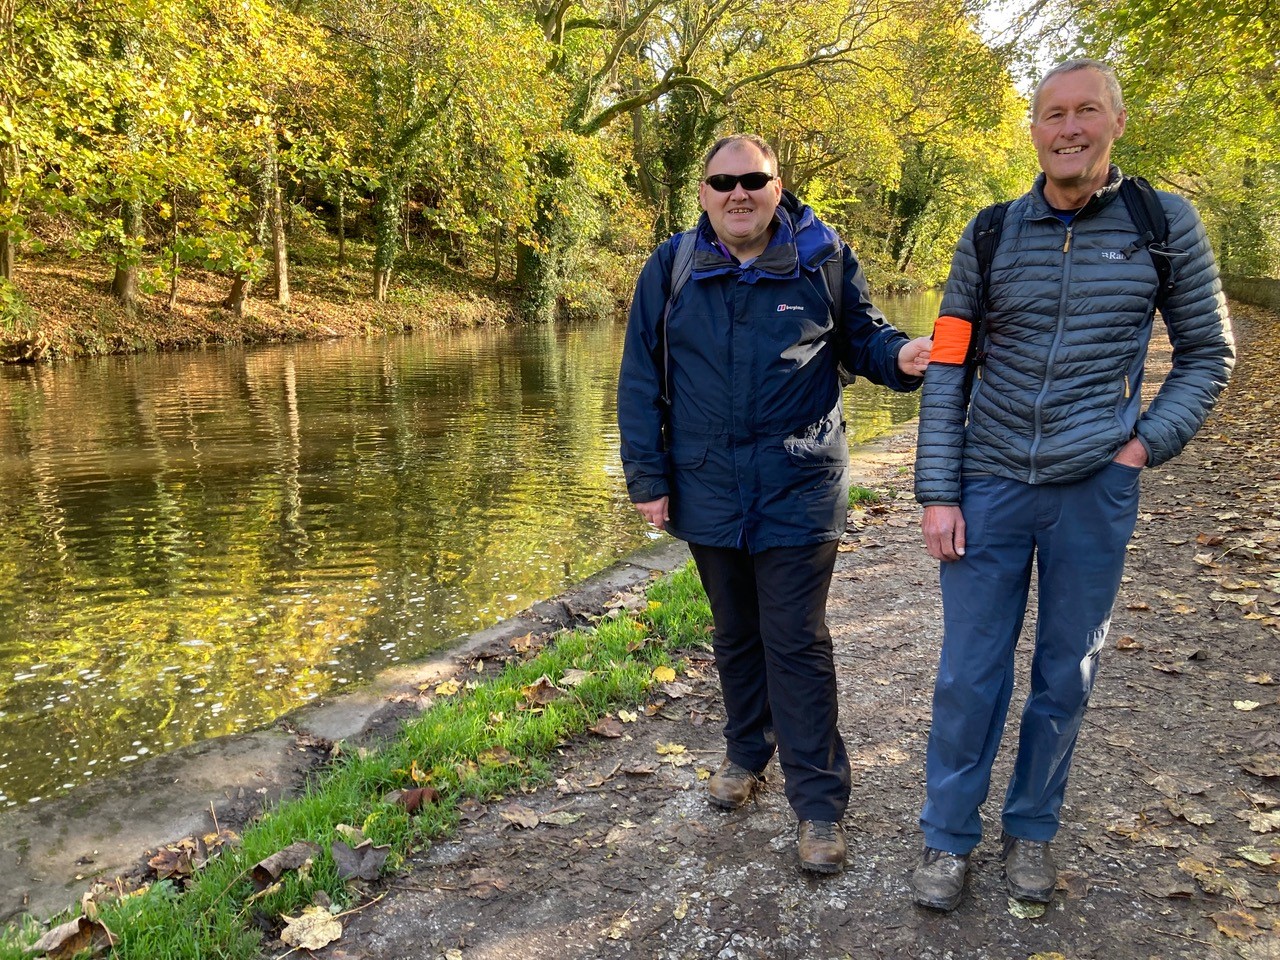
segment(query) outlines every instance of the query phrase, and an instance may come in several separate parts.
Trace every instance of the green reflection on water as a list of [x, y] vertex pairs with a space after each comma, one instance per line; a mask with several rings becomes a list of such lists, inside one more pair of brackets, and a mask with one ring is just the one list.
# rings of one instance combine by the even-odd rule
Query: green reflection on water
[[[49, 796], [146, 757], [210, 737], [260, 726], [306, 701], [428, 652], [579, 581], [645, 542], [647, 533], [627, 501], [617, 454], [614, 402], [622, 326], [482, 330], [365, 343], [347, 342], [116, 359], [0, 371], [0, 472], [6, 491], [0, 518], [0, 804]], [[860, 384], [851, 389], [850, 437], [858, 443], [914, 416], [916, 399]], [[893, 322], [913, 332], [928, 332], [937, 298], [887, 304]]]

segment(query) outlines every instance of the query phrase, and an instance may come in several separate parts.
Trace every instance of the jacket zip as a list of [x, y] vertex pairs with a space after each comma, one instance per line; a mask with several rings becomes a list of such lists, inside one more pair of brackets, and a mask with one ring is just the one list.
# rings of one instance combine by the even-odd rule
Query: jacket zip
[[1073, 233], [1073, 225], [1064, 225], [1066, 233], [1062, 250], [1064, 255], [1062, 277], [1056, 327], [1046, 360], [1046, 366], [1042, 386], [1036, 397], [1033, 409], [1034, 413], [1033, 422], [1034, 426], [1033, 439], [1028, 455], [1028, 463], [1030, 470], [1029, 481], [1034, 484], [1038, 481], [1037, 452], [1042, 439], [1042, 408], [1052, 385], [1055, 359], [1063, 337], [1066, 318], [1066, 307], [1070, 285], [1071, 261], [1070, 250]]

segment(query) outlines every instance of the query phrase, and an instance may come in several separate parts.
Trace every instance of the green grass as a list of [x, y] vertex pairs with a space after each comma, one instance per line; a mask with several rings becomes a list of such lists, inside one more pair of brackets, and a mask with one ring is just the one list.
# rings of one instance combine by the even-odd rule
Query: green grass
[[[241, 844], [213, 860], [180, 890], [168, 882], [157, 883], [135, 897], [102, 904], [100, 918], [119, 940], [111, 955], [122, 960], [251, 960], [262, 955], [259, 921], [270, 927], [283, 914], [297, 915], [323, 891], [337, 908], [350, 907], [353, 895], [339, 877], [329, 849], [341, 823], [360, 828], [369, 840], [392, 847], [385, 869], [395, 871], [414, 850], [453, 833], [458, 821], [457, 804], [468, 797], [486, 802], [548, 780], [555, 749], [617, 707], [640, 703], [652, 682], [652, 671], [688, 649], [706, 647], [711, 613], [692, 565], [650, 586], [647, 607], [638, 617], [622, 615], [603, 618], [594, 627], [560, 634], [532, 660], [511, 663], [494, 678], [444, 698], [407, 724], [394, 740], [375, 752], [347, 754], [311, 783], [300, 797], [277, 805], [244, 831]], [[322, 851], [309, 868], [286, 873], [276, 891], [256, 899], [250, 872], [259, 861], [302, 839], [318, 844]], [[587, 679], [541, 709], [531, 709], [521, 690], [544, 676], [558, 682], [570, 668], [589, 672]], [[442, 799], [410, 816], [401, 806], [383, 799], [391, 790], [419, 785], [433, 785]], [[42, 932], [34, 923], [6, 929], [0, 939], [0, 960], [20, 960]], [[500, 745], [512, 756], [510, 762], [496, 762], [485, 753]]]
[[856, 485], [851, 485], [849, 492], [848, 503], [849, 507], [874, 505], [882, 501], [882, 495], [878, 492], [868, 488]]

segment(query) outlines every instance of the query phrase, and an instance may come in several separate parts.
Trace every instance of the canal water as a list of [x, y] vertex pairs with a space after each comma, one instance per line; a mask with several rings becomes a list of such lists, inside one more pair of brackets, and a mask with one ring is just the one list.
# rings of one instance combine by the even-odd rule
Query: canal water
[[[0, 369], [0, 806], [37, 802], [155, 754], [215, 736], [255, 728], [312, 699], [371, 676], [391, 663], [417, 658], [580, 581], [624, 556], [651, 535], [627, 501], [617, 451], [614, 400], [623, 326], [610, 324], [489, 328], [400, 338], [233, 348]], [[850, 391], [850, 439], [861, 443], [916, 415], [917, 398], [857, 383]], [[937, 311], [936, 294], [884, 302], [891, 321], [915, 334], [929, 331]]]

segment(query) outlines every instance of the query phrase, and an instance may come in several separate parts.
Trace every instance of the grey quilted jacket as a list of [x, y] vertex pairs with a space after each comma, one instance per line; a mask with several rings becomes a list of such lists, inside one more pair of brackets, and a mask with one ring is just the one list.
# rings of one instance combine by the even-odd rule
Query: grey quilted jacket
[[[928, 368], [922, 400], [916, 464], [916, 497], [923, 505], [959, 504], [961, 473], [993, 474], [1028, 483], [1066, 483], [1084, 478], [1105, 466], [1131, 437], [1139, 437], [1153, 466], [1175, 457], [1201, 426], [1229, 376], [1234, 360], [1233, 340], [1217, 267], [1199, 216], [1187, 200], [1159, 191], [1169, 224], [1168, 247], [1173, 248], [1173, 287], [1161, 311], [1175, 353], [1172, 368], [1146, 411], [1141, 410], [1141, 386], [1153, 316], [1156, 272], [1146, 247], [1131, 251], [1137, 232], [1119, 195], [1120, 171], [1113, 166], [1111, 180], [1067, 226], [1051, 211], [1043, 196], [1043, 177], [1007, 209], [1000, 241], [992, 259], [985, 362], [966, 405], [962, 363], [933, 362]], [[970, 222], [955, 251], [941, 307], [939, 324], [973, 321], [980, 281]]]

